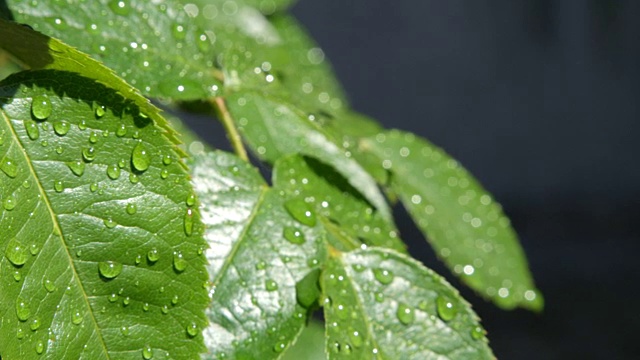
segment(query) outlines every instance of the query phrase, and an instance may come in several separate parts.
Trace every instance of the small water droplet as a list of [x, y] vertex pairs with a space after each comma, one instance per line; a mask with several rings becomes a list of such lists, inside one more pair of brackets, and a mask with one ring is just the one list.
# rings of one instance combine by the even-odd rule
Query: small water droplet
[[439, 296], [436, 301], [438, 314], [443, 321], [448, 321], [454, 318], [457, 314], [457, 310], [455, 306], [450, 299], [443, 296]]
[[36, 353], [40, 355], [41, 354], [44, 352], [44, 347], [45, 349], [44, 343], [42, 341], [38, 341], [35, 347], [35, 349]]
[[169, 154], [165, 154], [162, 159], [163, 164], [168, 166], [169, 165], [172, 163], [172, 156]]
[[139, 178], [136, 174], [132, 173], [130, 173], [129, 177], [129, 181], [133, 184], [137, 184], [139, 182]]
[[67, 134], [70, 129], [70, 125], [67, 121], [61, 120], [63, 121], [58, 121], [54, 122], [53, 126], [55, 133], [61, 136], [63, 136]]
[[107, 174], [110, 179], [115, 180], [119, 178], [121, 173], [121, 170], [116, 163], [107, 167]]
[[405, 325], [410, 325], [415, 319], [415, 314], [413, 308], [403, 303], [399, 303], [398, 306], [396, 314], [399, 321]]
[[16, 314], [19, 320], [23, 322], [27, 321], [31, 315], [29, 305], [25, 300], [20, 297], [19, 296], [16, 300]]
[[134, 203], [130, 203], [126, 206], [126, 210], [127, 214], [132, 215], [134, 215], [137, 211], [137, 205]]
[[84, 318], [83, 314], [79, 311], [77, 310], [73, 312], [72, 317], [72, 323], [76, 325], [78, 325], [82, 323]]
[[60, 180], [58, 180], [54, 182], [54, 190], [59, 193], [62, 193], [60, 192], [64, 191], [64, 185], [62, 181]]
[[265, 283], [266, 290], [272, 292], [272, 291], [276, 291], [278, 289], [278, 285], [277, 282], [271, 279], [267, 279]]
[[305, 243], [305, 237], [303, 233], [297, 228], [288, 226], [284, 228], [283, 235], [286, 240], [294, 244], [300, 245]]
[[143, 311], [147, 312], [148, 311], [150, 307], [149, 303], [144, 303], [143, 306]]
[[185, 270], [188, 264], [186, 260], [185, 258], [184, 260], [182, 253], [180, 252], [175, 252], [174, 254], [173, 261], [173, 265], [174, 269], [178, 272], [181, 272]]
[[57, 288], [54, 282], [49, 279], [45, 279], [43, 282], [43, 285], [46, 291], [50, 293], [54, 292], [56, 289]]
[[189, 337], [193, 337], [197, 336], [198, 332], [199, 332], [198, 325], [194, 322], [193, 322], [187, 326], [186, 329], [187, 334]]
[[13, 160], [5, 158], [0, 165], [0, 170], [5, 173], [5, 174], [11, 178], [15, 178], [17, 176], [18, 172], [18, 168], [16, 162]]
[[194, 225], [193, 218], [193, 210], [190, 208], [188, 208], [185, 214], [184, 219], [184, 229], [185, 233], [187, 236], [191, 236], [193, 231], [193, 223]]
[[14, 209], [16, 207], [17, 203], [13, 195], [10, 195], [6, 197], [3, 203], [3, 206], [5, 210], [10, 211]]
[[95, 109], [95, 117], [99, 119], [100, 118], [104, 116], [106, 112], [105, 107], [101, 105], [97, 105]]
[[152, 248], [147, 254], [147, 260], [148, 258], [149, 262], [154, 263], [158, 261], [160, 257], [160, 253], [159, 252], [156, 248]]
[[25, 336], [25, 334], [22, 328], [18, 328], [16, 332], [16, 336], [18, 340], [22, 340]]
[[287, 348], [286, 343], [282, 342], [279, 342], [275, 344], [273, 348], [276, 353], [281, 353]]
[[126, 337], [128, 337], [130, 334], [130, 328], [126, 326], [122, 326], [120, 329], [121, 334]]
[[166, 179], [169, 175], [169, 174], [168, 170], [164, 169], [163, 169], [160, 174], [160, 175], [162, 179]]
[[363, 345], [363, 338], [359, 332], [353, 329], [350, 329], [348, 335], [349, 333], [349, 338], [352, 345], [357, 348]]
[[96, 151], [95, 148], [91, 147], [90, 147], [83, 149], [82, 154], [84, 160], [88, 162], [93, 162], [91, 161], [95, 160], [96, 155]]
[[125, 136], [127, 132], [127, 128], [126, 128], [125, 124], [120, 124], [117, 130], [116, 131], [116, 136], [121, 137]]
[[161, 313], [165, 315], [168, 314], [169, 310], [169, 309], [167, 305], [163, 305], [163, 307], [161, 309]]
[[97, 183], [94, 183], [90, 184], [90, 191], [92, 192], [96, 192], [98, 189], [98, 185]]
[[189, 206], [190, 207], [195, 205], [196, 201], [196, 196], [194, 193], [190, 193], [187, 197], [186, 202], [187, 206]]
[[151, 158], [147, 150], [142, 142], [139, 142], [134, 148], [132, 154], [132, 164], [135, 169], [141, 172], [146, 171], [149, 167], [151, 162]]
[[394, 278], [394, 276], [392, 272], [385, 269], [377, 268], [373, 269], [374, 277], [382, 284], [386, 285], [392, 282]]
[[104, 225], [109, 229], [110, 229], [114, 228], [117, 224], [118, 223], [111, 218], [108, 218], [103, 220]]
[[109, 302], [113, 303], [117, 301], [119, 297], [118, 294], [114, 293], [113, 293], [111, 294], [110, 294], [108, 298]]
[[99, 265], [99, 274], [108, 279], [112, 279], [116, 277], [122, 272], [123, 266], [123, 265], [117, 262], [111, 261], [108, 261], [104, 262], [100, 262]]
[[28, 258], [28, 252], [26, 248], [14, 238], [8, 242], [5, 252], [5, 255], [12, 264], [17, 267], [21, 266], [25, 264]]
[[24, 125], [28, 136], [31, 140], [36, 140], [40, 137], [39, 129], [37, 125], [34, 121], [30, 120], [26, 121], [25, 121]]
[[51, 103], [49, 99], [46, 95], [38, 95], [33, 98], [31, 108], [31, 112], [34, 118], [41, 120], [45, 120], [51, 115], [52, 111], [52, 107]]
[[484, 335], [484, 330], [479, 326], [474, 326], [471, 331], [471, 335], [473, 339], [477, 340], [481, 339]]
[[31, 244], [29, 248], [29, 252], [30, 252], [32, 256], [34, 256], [38, 254], [40, 250], [39, 246], [36, 244]]
[[18, 282], [21, 280], [21, 274], [20, 272], [16, 270], [13, 274], [14, 279], [17, 283]]
[[151, 349], [150, 345], [145, 345], [142, 350], [142, 355], [145, 360], [147, 360], [152, 359], [153, 355], [152, 348]]
[[294, 219], [300, 223], [311, 227], [315, 226], [316, 222], [316, 217], [312, 209], [307, 203], [300, 199], [291, 199], [286, 201], [284, 205], [287, 211]]
[[84, 174], [85, 168], [85, 163], [81, 161], [74, 161], [70, 162], [67, 162], [67, 165], [74, 175], [78, 176], [82, 176]]
[[255, 266], [257, 270], [264, 270], [266, 267], [266, 262], [261, 260], [262, 261], [257, 262]]

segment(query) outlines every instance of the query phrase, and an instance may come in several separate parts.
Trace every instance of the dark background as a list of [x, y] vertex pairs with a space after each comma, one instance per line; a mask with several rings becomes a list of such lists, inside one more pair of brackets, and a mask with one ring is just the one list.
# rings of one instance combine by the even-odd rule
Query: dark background
[[[402, 208], [397, 210], [397, 223], [414, 256], [450, 279], [473, 304], [489, 334], [492, 347], [499, 359], [630, 359], [640, 357], [640, 313], [637, 308], [640, 273], [636, 259], [640, 251], [640, 169], [638, 165], [640, 125], [640, 1], [586, 0], [581, 1], [523, 0], [469, 1], [449, 0], [300, 0], [292, 11], [325, 50], [356, 109], [381, 121], [386, 126], [413, 131], [433, 141], [462, 162], [500, 200], [520, 235], [538, 286], [547, 299], [545, 311], [538, 315], [519, 310], [510, 312], [500, 311], [462, 287], [436, 259]], [[218, 148], [225, 140], [215, 140]]]

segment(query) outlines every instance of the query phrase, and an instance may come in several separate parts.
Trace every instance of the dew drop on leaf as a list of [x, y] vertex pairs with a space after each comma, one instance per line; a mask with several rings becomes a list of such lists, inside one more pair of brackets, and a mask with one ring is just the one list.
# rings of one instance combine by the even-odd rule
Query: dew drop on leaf
[[152, 359], [153, 355], [152, 349], [149, 345], [145, 345], [143, 349], [142, 350], [142, 355], [145, 360], [147, 360]]
[[168, 166], [169, 165], [172, 163], [172, 159], [171, 155], [167, 154], [163, 156], [162, 160], [163, 164]]
[[28, 136], [31, 140], [36, 140], [40, 137], [39, 129], [37, 125], [34, 121], [30, 120], [29, 121], [25, 121], [24, 125]]
[[158, 261], [160, 257], [160, 253], [159, 252], [156, 248], [152, 248], [147, 254], [147, 260], [148, 258], [149, 262], [154, 263]]
[[165, 179], [169, 176], [169, 172], [165, 169], [163, 169], [160, 174], [161, 178], [164, 179]]
[[51, 115], [52, 111], [52, 107], [51, 103], [49, 99], [46, 95], [38, 95], [33, 98], [31, 108], [31, 112], [34, 118], [41, 120], [45, 120]]
[[14, 279], [17, 283], [18, 282], [21, 280], [21, 273], [19, 271], [15, 271], [13, 274]]
[[399, 321], [405, 325], [409, 325], [413, 322], [415, 318], [415, 314], [413, 308], [405, 304], [401, 303], [398, 304], [397, 312], [396, 314]]
[[108, 279], [112, 279], [118, 276], [122, 271], [123, 265], [117, 262], [111, 261], [104, 262], [99, 262], [99, 272], [101, 276]]
[[127, 203], [126, 210], [127, 214], [132, 215], [134, 215], [137, 211], [137, 205], [134, 203], [129, 203], [128, 205]]
[[120, 329], [122, 335], [126, 337], [130, 335], [130, 328], [126, 326], [122, 326]]
[[187, 197], [186, 202], [187, 206], [189, 206], [190, 207], [195, 205], [196, 201], [196, 196], [194, 193], [190, 193]]
[[303, 233], [297, 228], [288, 226], [284, 228], [283, 233], [284, 238], [291, 243], [299, 245], [304, 243], [305, 241], [305, 237]]
[[174, 269], [178, 272], [181, 272], [185, 270], [187, 266], [188, 265], [181, 252], [177, 252], [175, 253], [174, 254], [173, 261], [173, 265]]
[[193, 322], [187, 326], [186, 329], [187, 334], [189, 337], [193, 337], [197, 336], [198, 332], [198, 325], [194, 322]]
[[5, 255], [10, 262], [15, 266], [21, 266], [25, 264], [28, 258], [28, 252], [26, 248], [14, 238], [14, 239], [10, 240], [7, 246], [5, 251]]
[[67, 165], [74, 175], [78, 176], [82, 176], [84, 174], [85, 168], [85, 163], [81, 161], [74, 161], [70, 162], [67, 162]]
[[271, 279], [267, 279], [265, 283], [266, 290], [272, 292], [272, 291], [276, 291], [278, 289], [278, 285], [277, 282]]
[[256, 270], [264, 270], [266, 267], [266, 262], [261, 260], [262, 261], [257, 262], [255, 266]]
[[474, 326], [471, 331], [471, 335], [473, 339], [477, 340], [481, 339], [484, 335], [484, 330], [479, 326]]
[[9, 211], [13, 210], [16, 207], [17, 203], [14, 197], [15, 196], [10, 195], [6, 197], [3, 203], [3, 206], [5, 210]]
[[363, 340], [361, 334], [357, 331], [353, 329], [350, 329], [349, 333], [349, 339], [351, 343], [354, 347], [358, 348], [362, 346]]
[[0, 165], [0, 170], [5, 173], [8, 177], [13, 178], [17, 177], [18, 169], [17, 165], [14, 160], [9, 159], [5, 158]]
[[132, 154], [132, 164], [135, 169], [141, 172], [145, 171], [150, 167], [151, 159], [149, 153], [142, 142], [139, 142], [134, 148]]
[[187, 236], [191, 236], [193, 231], [193, 211], [190, 207], [186, 212], [184, 218], [184, 229], [185, 233]]
[[109, 229], [110, 229], [114, 228], [117, 224], [113, 219], [109, 218], [103, 220], [104, 225]]
[[443, 296], [439, 296], [436, 301], [438, 314], [441, 319], [445, 321], [449, 321], [455, 317], [457, 313], [457, 310], [455, 306], [451, 301], [451, 300]]
[[35, 347], [35, 349], [36, 353], [40, 355], [41, 354], [44, 352], [44, 343], [42, 341], [38, 341]]
[[19, 296], [16, 300], [16, 314], [19, 320], [23, 322], [27, 321], [31, 315], [29, 305], [25, 300], [20, 297]]
[[379, 268], [375, 268], [377, 269], [373, 269], [374, 276], [378, 282], [379, 281], [382, 284], [386, 285], [392, 282], [394, 278], [394, 276], [392, 272], [388, 270]]
[[67, 134], [70, 129], [70, 124], [66, 121], [58, 121], [54, 122], [53, 126], [55, 133], [61, 136], [63, 136]]
[[40, 328], [41, 322], [39, 318], [37, 316], [33, 318], [30, 323], [29, 326], [32, 331], [36, 331]]
[[136, 174], [132, 173], [130, 173], [129, 177], [129, 181], [133, 184], [137, 184], [139, 182], [139, 178]]
[[100, 118], [104, 116], [106, 112], [105, 107], [101, 105], [97, 105], [95, 109], [95, 117], [99, 119]]
[[276, 353], [280, 353], [284, 351], [286, 348], [286, 343], [283, 342], [279, 342], [275, 344], [273, 349]]
[[18, 340], [22, 340], [23, 339], [25, 335], [23, 329], [19, 328], [18, 328], [16, 332], [16, 336]]
[[120, 124], [117, 130], [116, 131], [116, 136], [121, 137], [125, 136], [127, 132], [127, 130], [125, 124]]
[[300, 223], [311, 227], [315, 226], [316, 222], [316, 217], [312, 209], [307, 203], [300, 199], [290, 199], [285, 202], [284, 206], [287, 211], [294, 219]]
[[84, 160], [88, 162], [93, 162], [91, 161], [95, 160], [96, 155], [96, 151], [95, 148], [91, 147], [90, 147], [83, 149], [82, 154]]
[[54, 292], [56, 289], [57, 288], [54, 282], [49, 279], [45, 279], [43, 282], [43, 285], [46, 291], [50, 293]]
[[115, 180], [119, 178], [121, 173], [121, 169], [119, 168], [117, 164], [112, 164], [114, 165], [109, 165], [107, 168], [107, 174], [110, 179]]
[[58, 180], [54, 182], [54, 190], [59, 193], [62, 193], [60, 192], [64, 191], [64, 185], [62, 181], [60, 180]]

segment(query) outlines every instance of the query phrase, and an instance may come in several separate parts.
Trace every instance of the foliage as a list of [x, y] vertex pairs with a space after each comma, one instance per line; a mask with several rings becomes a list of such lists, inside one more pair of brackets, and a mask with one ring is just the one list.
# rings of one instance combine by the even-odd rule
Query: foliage
[[[409, 257], [388, 205], [398, 197], [447, 266], [477, 293], [505, 309], [522, 307], [538, 311], [543, 307], [515, 233], [498, 204], [459, 163], [423, 138], [397, 130], [388, 130], [351, 109], [323, 53], [286, 11], [291, 0], [195, 0], [185, 5], [172, 1], [112, 0], [27, 1], [9, 0], [1, 2], [0, 47], [7, 53], [0, 56], [4, 79], [0, 84], [0, 250], [0, 356], [6, 360], [38, 358], [143, 359], [249, 359], [290, 358], [318, 347], [318, 324], [305, 334], [313, 347], [293, 346], [317, 309], [324, 308], [326, 357], [331, 358], [402, 358], [493, 359], [484, 331], [469, 304], [440, 276]], [[222, 122], [236, 155], [211, 149], [177, 119], [161, 113], [147, 98], [163, 99], [170, 108], [202, 108]], [[258, 160], [274, 166], [268, 183], [248, 158], [245, 145]]]

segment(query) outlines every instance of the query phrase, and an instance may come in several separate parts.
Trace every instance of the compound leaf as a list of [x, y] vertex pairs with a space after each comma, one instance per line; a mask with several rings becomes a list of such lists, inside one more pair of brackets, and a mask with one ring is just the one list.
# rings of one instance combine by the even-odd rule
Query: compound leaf
[[202, 336], [188, 329], [203, 329], [206, 325], [205, 310], [208, 300], [203, 284], [207, 281], [204, 256], [199, 255], [205, 245], [197, 209], [192, 208], [192, 188], [176, 147], [143, 111], [112, 89], [76, 74], [54, 70], [39, 70], [12, 75], [0, 84], [0, 191], [2, 206], [0, 217], [0, 248], [4, 252], [0, 262], [0, 353], [5, 359], [56, 358], [99, 359], [138, 359], [142, 357], [190, 359], [204, 351]]
[[360, 140], [360, 147], [377, 156], [383, 167], [392, 173], [391, 186], [399, 196], [412, 217], [447, 265], [471, 287], [503, 308], [523, 307], [538, 310], [542, 308], [542, 297], [534, 287], [525, 256], [515, 233], [501, 207], [485, 189], [456, 161], [439, 148], [413, 134], [393, 130]]
[[330, 359], [490, 359], [494, 358], [475, 314], [470, 307], [445, 280], [413, 259], [386, 249], [369, 248], [348, 253], [341, 253], [330, 249], [331, 254], [321, 279], [321, 283], [325, 297], [324, 308], [326, 322], [327, 350]]

